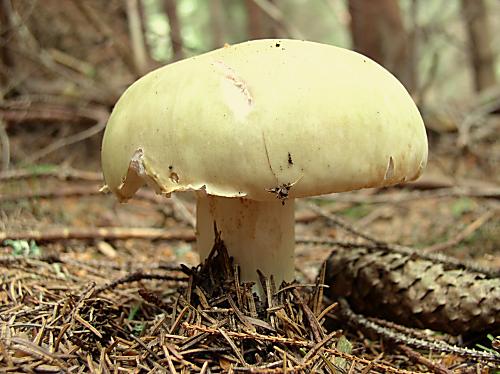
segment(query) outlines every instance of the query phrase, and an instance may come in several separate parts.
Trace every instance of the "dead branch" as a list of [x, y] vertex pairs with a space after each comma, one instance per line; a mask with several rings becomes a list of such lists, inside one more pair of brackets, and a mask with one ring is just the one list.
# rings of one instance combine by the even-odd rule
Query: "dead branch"
[[46, 147], [34, 153], [24, 161], [29, 164], [49, 154], [62, 148], [84, 140], [97, 134], [104, 129], [109, 114], [106, 110], [99, 107], [91, 108], [77, 108], [44, 104], [39, 104], [23, 103], [12, 101], [0, 104], [0, 116], [7, 122], [43, 121], [54, 122], [86, 123], [90, 122], [95, 124], [89, 128], [76, 134], [58, 140]]
[[327, 212], [323, 209], [312, 203], [308, 204], [308, 208], [323, 217], [337, 226], [341, 227], [341, 228], [350, 233], [376, 244], [381, 244], [381, 241], [367, 234], [360, 231], [349, 224], [339, 217], [333, 215]]
[[425, 365], [428, 369], [437, 374], [452, 374], [453, 372], [445, 367], [443, 365], [430, 360], [406, 345], [400, 344], [397, 347], [408, 357], [413, 361], [417, 363]]
[[[91, 184], [86, 186], [76, 186], [39, 191], [25, 191], [9, 194], [0, 194], [0, 202], [14, 202], [25, 199], [52, 199], [78, 197], [105, 196], [99, 185]], [[166, 198], [149, 190], [139, 190], [133, 197], [136, 199], [147, 201], [154, 205], [157, 210], [161, 212], [166, 216], [172, 216], [172, 211], [171, 206], [177, 198], [173, 196], [170, 198]], [[181, 213], [177, 218], [181, 221], [185, 222], [192, 227], [195, 227], [193, 219], [185, 216]], [[173, 214], [175, 215], [176, 211], [174, 209]]]
[[169, 230], [154, 228], [138, 228], [116, 227], [96, 227], [92, 228], [67, 228], [45, 229], [43, 231], [33, 230], [22, 231], [0, 232], [0, 243], [6, 239], [17, 240], [33, 240], [43, 242], [49, 242], [74, 239], [77, 240], [116, 240], [137, 239], [152, 240], [180, 240], [190, 242], [195, 241], [195, 236], [192, 230], [183, 229]]
[[49, 170], [37, 170], [23, 169], [11, 170], [0, 172], [0, 181], [10, 181], [34, 178], [57, 178], [61, 180], [74, 180], [83, 181], [102, 182], [103, 178], [101, 173], [63, 167]]
[[478, 351], [473, 349], [451, 345], [443, 341], [427, 340], [407, 335], [380, 325], [360, 314], [353, 312], [346, 300], [342, 298], [339, 300], [341, 307], [341, 311], [345, 319], [350, 323], [365, 330], [373, 332], [380, 336], [386, 340], [413, 347], [419, 349], [423, 349], [436, 352], [441, 352], [455, 354], [459, 356], [491, 363], [500, 363], [500, 355], [498, 354], [482, 351]]
[[78, 107], [66, 105], [60, 105], [37, 102], [15, 100], [5, 101], [0, 103], [0, 116], [7, 124], [12, 123], [41, 122], [61, 122], [75, 124], [81, 124], [94, 123], [107, 118], [108, 112], [101, 107]]
[[137, 271], [127, 275], [96, 288], [91, 295], [94, 297], [103, 292], [111, 289], [123, 284], [127, 283], [136, 282], [142, 280], [162, 280], [180, 282], [185, 282], [189, 279], [184, 276], [178, 276], [159, 274], [155, 274], [145, 273], [142, 271]]
[[116, 35], [114, 30], [110, 27], [92, 7], [88, 2], [76, 0], [73, 0], [74, 5], [78, 8], [88, 21], [103, 35], [111, 41], [118, 54], [131, 73], [139, 77], [141, 73], [132, 56], [129, 47], [122, 42], [120, 38]]
[[[92, 184], [85, 186], [77, 186], [38, 191], [25, 191], [9, 194], [0, 195], [0, 202], [18, 201], [24, 199], [42, 199], [63, 198], [85, 196], [105, 196], [105, 193], [101, 192], [99, 185]], [[149, 190], [139, 190], [134, 196], [135, 198], [144, 200], [160, 206], [165, 206], [173, 203], [173, 200], [157, 194]]]
[[106, 125], [107, 118], [98, 122], [93, 126], [85, 130], [73, 135], [60, 139], [36, 152], [34, 152], [31, 156], [26, 158], [24, 161], [26, 164], [30, 164], [34, 163], [40, 159], [62, 148], [69, 146], [87, 139], [93, 136], [98, 134], [103, 131]]
[[27, 199], [39, 199], [62, 198], [73, 197], [88, 196], [103, 195], [103, 193], [99, 191], [99, 186], [92, 184], [87, 186], [78, 186], [63, 188], [59, 188], [51, 190], [41, 191], [23, 191], [10, 194], [0, 194], [0, 202], [4, 202], [17, 201]]
[[18, 43], [14, 52], [18, 55], [32, 61], [46, 71], [53, 75], [64, 78], [71, 82], [74, 82], [81, 87], [80, 96], [91, 99], [95, 101], [99, 101], [107, 105], [115, 102], [117, 94], [109, 87], [94, 79], [90, 79], [87, 75], [83, 75], [73, 69], [66, 66], [55, 61], [50, 52], [42, 48], [37, 40], [25, 24], [20, 18], [18, 14], [14, 12], [13, 17], [19, 36], [23, 39], [23, 43]]
[[88, 76], [92, 74], [94, 67], [90, 64], [86, 62], [74, 57], [63, 51], [59, 50], [55, 48], [49, 48], [48, 52], [54, 61], [59, 64], [63, 65], [79, 73], [84, 76]]

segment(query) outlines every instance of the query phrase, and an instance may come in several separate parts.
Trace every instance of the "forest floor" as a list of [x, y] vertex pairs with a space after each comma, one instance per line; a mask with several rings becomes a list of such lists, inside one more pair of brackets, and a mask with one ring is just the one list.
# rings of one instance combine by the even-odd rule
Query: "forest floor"
[[[194, 343], [190, 350], [200, 349], [200, 355], [188, 362], [176, 339], [182, 339], [173, 319], [169, 329], [160, 328], [167, 315], [171, 319], [173, 309], [179, 320], [189, 307], [165, 306], [165, 302], [172, 302], [177, 288], [186, 288], [186, 274], [177, 269], [177, 265], [197, 266], [199, 259], [193, 248], [194, 233], [193, 224], [194, 210], [193, 197], [187, 194], [165, 199], [146, 191], [126, 204], [119, 204], [112, 195], [98, 193], [101, 184], [97, 150], [95, 141], [59, 152], [52, 163], [26, 167], [23, 173], [7, 172], [0, 176], [0, 239], [6, 239], [0, 249], [1, 284], [0, 293], [0, 370], [57, 372], [61, 370], [111, 372], [115, 369], [161, 372], [161, 367], [180, 372], [209, 370], [212, 364], [227, 371], [242, 365], [237, 352], [240, 342], [237, 335], [222, 336], [229, 342], [229, 350], [202, 348]], [[354, 235], [329, 221], [322, 213], [341, 218], [346, 225], [385, 242], [402, 244], [422, 251], [437, 252], [500, 270], [500, 145], [497, 137], [462, 150], [457, 146], [457, 134], [431, 135], [429, 166], [420, 181], [403, 187], [353, 192], [297, 201], [296, 236], [341, 240], [352, 239]], [[400, 372], [404, 370], [444, 372], [479, 370], [477, 366], [455, 355], [399, 348], [345, 325], [344, 332], [352, 346], [350, 350], [317, 359], [335, 358], [335, 365], [322, 364], [324, 371], [353, 372]], [[296, 265], [299, 282], [314, 284], [320, 268], [331, 252], [330, 246], [296, 244]], [[13, 151], [24, 150], [18, 159], [29, 153], [26, 149], [40, 147], [34, 134], [21, 132], [11, 139]], [[278, 372], [302, 363], [284, 354], [279, 367], [268, 366], [268, 372]], [[188, 335], [208, 339], [210, 331], [187, 331], [189, 323], [197, 325], [193, 316], [183, 327]], [[205, 365], [201, 353], [212, 355]], [[153, 340], [156, 331], [163, 341]], [[322, 211], [311, 210], [311, 203]]]

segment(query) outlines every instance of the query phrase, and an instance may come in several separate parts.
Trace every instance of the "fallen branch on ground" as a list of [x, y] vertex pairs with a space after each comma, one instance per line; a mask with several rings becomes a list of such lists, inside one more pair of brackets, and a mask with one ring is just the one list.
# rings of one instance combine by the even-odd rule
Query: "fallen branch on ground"
[[9, 181], [33, 178], [40, 178], [44, 177], [51, 178], [51, 177], [63, 180], [76, 180], [89, 181], [102, 182], [103, 178], [101, 172], [96, 172], [66, 168], [56, 168], [48, 170], [45, 169], [41, 170], [34, 169], [25, 169], [9, 170], [0, 172], [0, 181]]
[[84, 124], [95, 123], [107, 117], [108, 112], [101, 107], [80, 107], [68, 105], [60, 105], [48, 103], [16, 100], [5, 101], [0, 104], [0, 116], [7, 124], [35, 122], [39, 123], [58, 122], [74, 124]]
[[411, 336], [383, 326], [360, 314], [354, 313], [345, 299], [340, 298], [340, 302], [342, 314], [347, 321], [358, 328], [373, 332], [380, 336], [386, 340], [400, 344], [407, 345], [419, 349], [423, 349], [435, 352], [451, 353], [472, 360], [488, 362], [494, 365], [500, 363], [500, 354], [497, 354], [485, 351], [481, 351], [449, 344], [444, 341], [427, 339], [427, 340]]
[[373, 243], [379, 244], [383, 243], [383, 242], [367, 234], [362, 232], [344, 220], [330, 213], [316, 205], [312, 203], [308, 204], [308, 208], [326, 219], [337, 226], [341, 227], [344, 230], [354, 235]]
[[470, 197], [500, 199], [500, 187], [482, 187], [478, 188], [466, 187], [448, 187], [428, 190], [411, 190], [400, 188], [396, 192], [394, 188], [385, 192], [375, 194], [345, 193], [334, 195], [321, 196], [317, 199], [351, 203], [373, 204], [398, 203], [416, 200], [453, 197]]
[[193, 230], [181, 229], [169, 230], [154, 228], [135, 228], [113, 227], [99, 227], [97, 228], [70, 228], [44, 229], [43, 231], [33, 230], [10, 232], [0, 232], [0, 242], [7, 239], [16, 240], [33, 240], [43, 242], [74, 239], [79, 240], [93, 240], [97, 239], [104, 240], [117, 240], [134, 239], [157, 240], [182, 240], [190, 243], [196, 239]]
[[430, 252], [437, 252], [442, 251], [455, 246], [459, 244], [465, 240], [469, 237], [491, 219], [495, 216], [495, 211], [487, 211], [478, 218], [468, 225], [464, 230], [459, 233], [454, 237], [444, 242], [431, 245], [422, 249], [422, 251], [429, 253]]

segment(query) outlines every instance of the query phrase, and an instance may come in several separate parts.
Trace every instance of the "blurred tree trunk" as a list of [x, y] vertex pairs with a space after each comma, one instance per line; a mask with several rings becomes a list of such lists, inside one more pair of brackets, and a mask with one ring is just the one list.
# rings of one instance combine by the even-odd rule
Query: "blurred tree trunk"
[[468, 35], [469, 54], [474, 74], [475, 87], [478, 92], [482, 91], [496, 84], [496, 80], [494, 66], [494, 55], [491, 46], [491, 35], [488, 21], [486, 5], [484, 0], [462, 0], [462, 13], [465, 23]]
[[411, 64], [409, 64], [410, 52], [409, 39], [403, 23], [401, 12], [398, 0], [349, 0], [349, 10], [351, 17], [350, 27], [353, 44], [355, 50], [371, 58], [384, 66], [394, 74], [406, 87], [410, 91], [415, 89], [415, 78], [412, 73]]
[[164, 0], [164, 8], [167, 15], [168, 20], [170, 29], [170, 36], [173, 53], [173, 60], [176, 61], [182, 59], [184, 55], [183, 52], [183, 46], [179, 19], [177, 13], [177, 9], [176, 0]]
[[212, 31], [212, 44], [213, 49], [222, 47], [226, 41], [225, 38], [226, 32], [225, 17], [224, 12], [223, 5], [221, 0], [211, 0], [209, 3], [210, 19], [210, 23]]
[[263, 15], [261, 9], [257, 6], [253, 0], [245, 0], [245, 4], [247, 17], [247, 34], [250, 39], [259, 39], [264, 37], [263, 28], [262, 29]]
[[9, 72], [12, 67], [14, 67], [14, 59], [11, 50], [13, 43], [14, 25], [12, 19], [12, 10], [10, 0], [0, 0], [0, 63], [2, 67], [0, 74], [0, 82], [2, 86], [7, 85], [9, 78]]
[[148, 66], [148, 57], [143, 30], [144, 30], [143, 25], [144, 21], [141, 15], [139, 0], [126, 0], [126, 8], [129, 32], [134, 60], [138, 71], [142, 74], [146, 73]]
[[[275, 21], [262, 9], [262, 2], [260, 5], [254, 0], [245, 0], [245, 4], [247, 17], [247, 34], [250, 39], [273, 38], [280, 37], [280, 33]], [[273, 7], [277, 8], [273, 0], [266, 0], [272, 10]]]

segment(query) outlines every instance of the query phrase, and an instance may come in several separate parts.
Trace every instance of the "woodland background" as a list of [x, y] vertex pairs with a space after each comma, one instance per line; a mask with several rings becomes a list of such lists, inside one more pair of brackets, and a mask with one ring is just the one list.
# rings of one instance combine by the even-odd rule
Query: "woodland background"
[[[161, 372], [168, 364], [182, 372], [209, 367], [227, 368], [240, 362], [237, 356], [228, 357], [232, 349], [218, 334], [208, 335], [209, 344], [183, 356], [182, 344], [166, 350], [155, 319], [174, 304], [172, 315], [184, 313], [173, 292], [186, 279], [173, 282], [172, 269], [180, 263], [195, 266], [200, 262], [192, 247], [194, 240], [195, 205], [188, 195], [167, 199], [143, 189], [127, 204], [119, 204], [113, 196], [101, 194], [100, 146], [105, 123], [118, 97], [134, 80], [157, 67], [225, 45], [257, 38], [300, 38], [358, 50], [385, 66], [402, 81], [418, 105], [426, 125], [430, 149], [428, 166], [419, 181], [391, 188], [364, 190], [296, 201], [296, 274], [301, 282], [314, 283], [319, 270], [332, 251], [327, 241], [372, 238], [370, 243], [400, 244], [425, 257], [444, 254], [473, 265], [464, 269], [490, 268], [491, 282], [499, 282], [500, 251], [500, 2], [496, 0], [0, 0], [0, 368], [27, 373], [43, 367], [44, 372], [76, 371], [85, 372], [142, 371]], [[481, 367], [468, 364], [470, 352], [442, 351], [421, 354], [404, 345], [390, 346], [355, 329], [346, 333], [353, 346], [348, 355], [334, 357], [347, 357], [352, 369], [402, 373], [401, 369], [450, 373], [456, 368], [478, 373]], [[489, 346], [498, 331], [484, 332], [465, 344]], [[307, 365], [325, 365], [323, 357], [307, 354]], [[193, 320], [190, 312], [183, 315], [189, 323]], [[305, 328], [304, 346], [310, 346]], [[462, 341], [449, 339], [454, 345]], [[439, 333], [437, 339], [448, 338]]]
[[[479, 125], [484, 115], [498, 110], [500, 93], [498, 78], [500, 67], [500, 2], [493, 0], [272, 0], [9, 0], [0, 0], [0, 116], [1, 120], [2, 168], [38, 163], [83, 162], [98, 160], [99, 140], [105, 117], [123, 90], [137, 78], [156, 67], [219, 47], [226, 43], [235, 43], [250, 39], [270, 37], [307, 39], [354, 49], [371, 57], [392, 71], [408, 89], [421, 109], [430, 132], [459, 132], [459, 148], [470, 146], [471, 129], [481, 127], [473, 137], [490, 137], [499, 129]], [[70, 145], [76, 147], [69, 161], [67, 152], [55, 152]], [[466, 118], [471, 112], [477, 110], [481, 120]], [[83, 128], [97, 124], [82, 134], [76, 136]]]

